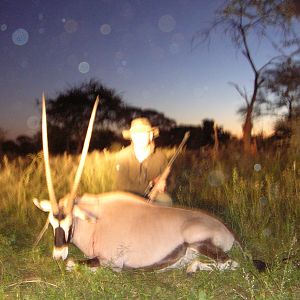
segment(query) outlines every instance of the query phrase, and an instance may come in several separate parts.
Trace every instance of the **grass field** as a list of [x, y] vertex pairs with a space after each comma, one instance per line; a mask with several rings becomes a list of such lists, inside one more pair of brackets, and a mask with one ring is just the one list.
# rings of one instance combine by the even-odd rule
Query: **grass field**
[[[263, 273], [258, 273], [247, 260], [243, 259], [240, 251], [235, 250], [230, 254], [241, 262], [241, 267], [236, 271], [226, 271], [200, 272], [188, 277], [183, 269], [164, 273], [133, 271], [115, 272], [101, 267], [96, 273], [83, 266], [77, 268], [72, 272], [65, 272], [65, 263], [52, 260], [51, 255], [53, 240], [52, 229], [48, 230], [37, 247], [33, 248], [34, 241], [46, 221], [46, 214], [41, 213], [32, 203], [32, 198], [47, 199], [48, 195], [45, 179], [42, 153], [10, 161], [5, 158], [1, 161], [0, 180], [0, 298], [11, 299], [195, 299], [300, 299], [300, 269], [296, 265], [300, 260], [300, 160], [293, 154], [288, 155], [277, 152], [246, 159], [237, 153], [228, 151], [217, 161], [211, 160], [209, 156], [199, 152], [187, 152], [179, 157], [170, 176], [169, 189], [178, 206], [203, 208], [217, 215], [234, 230], [242, 241], [249, 256], [266, 261], [270, 265], [270, 269]], [[88, 156], [81, 182], [79, 194], [86, 192], [97, 193], [113, 190], [113, 169], [114, 155], [108, 152], [93, 152]], [[51, 159], [52, 174], [57, 197], [62, 196], [69, 191], [78, 162], [78, 157], [64, 155]], [[72, 245], [69, 256], [82, 259], [82, 254]], [[166, 150], [167, 155], [171, 155], [173, 150]]]

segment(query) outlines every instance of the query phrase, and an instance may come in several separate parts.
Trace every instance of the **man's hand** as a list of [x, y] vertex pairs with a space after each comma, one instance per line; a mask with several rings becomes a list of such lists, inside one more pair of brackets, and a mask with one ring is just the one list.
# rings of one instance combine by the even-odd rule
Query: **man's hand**
[[153, 180], [154, 182], [154, 184], [152, 185], [156, 185], [157, 191], [159, 193], [165, 192], [166, 190], [166, 180], [161, 179], [160, 181], [160, 177], [158, 177]]
[[155, 199], [158, 193], [162, 193], [165, 192], [166, 188], [166, 180], [168, 175], [170, 171], [170, 167], [168, 166], [167, 166], [161, 175], [153, 180], [154, 185], [151, 191], [147, 195], [151, 202]]

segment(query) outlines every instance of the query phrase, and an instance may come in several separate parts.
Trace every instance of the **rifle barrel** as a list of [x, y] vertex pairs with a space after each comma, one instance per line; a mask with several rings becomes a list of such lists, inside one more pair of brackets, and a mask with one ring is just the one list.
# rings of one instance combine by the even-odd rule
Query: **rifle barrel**
[[170, 160], [168, 164], [168, 166], [171, 166], [177, 157], [178, 155], [181, 151], [183, 147], [188, 139], [190, 135], [190, 131], [186, 132], [180, 144], [172, 158]]
[[[184, 136], [180, 144], [175, 153], [168, 163], [166, 168], [165, 171], [167, 168], [171, 168], [171, 167], [178, 155], [181, 151], [184, 146], [190, 135], [190, 133], [191, 132], [187, 131]], [[147, 187], [144, 193], [144, 197], [146, 197], [147, 198], [152, 190], [155, 186], [157, 184], [154, 184], [154, 185], [150, 182]]]

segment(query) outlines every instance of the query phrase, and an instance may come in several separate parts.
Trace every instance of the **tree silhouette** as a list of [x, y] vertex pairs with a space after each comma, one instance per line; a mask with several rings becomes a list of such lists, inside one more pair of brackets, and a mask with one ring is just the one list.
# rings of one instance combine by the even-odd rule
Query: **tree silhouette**
[[[202, 121], [202, 125], [195, 126], [187, 125], [183, 125], [174, 127], [168, 130], [162, 131], [160, 135], [157, 139], [156, 144], [161, 147], [173, 147], [179, 145], [186, 131], [190, 131], [190, 136], [186, 144], [187, 149], [195, 150], [205, 146], [213, 146], [215, 142], [214, 137], [214, 120], [205, 119]], [[226, 144], [230, 139], [232, 135], [228, 132], [224, 131], [222, 127], [217, 127], [217, 131], [218, 137], [220, 144]]]
[[3, 129], [1, 127], [0, 130], [0, 157], [2, 156], [3, 152], [3, 144], [5, 140], [5, 133]]
[[160, 128], [160, 130], [170, 130], [170, 129], [175, 127], [176, 125], [176, 121], [170, 118], [166, 117], [164, 113], [156, 111], [157, 110], [151, 109], [143, 109], [135, 107], [129, 106], [126, 107], [127, 115], [127, 126], [132, 119], [140, 117], [144, 117], [148, 118], [152, 126], [156, 126]]
[[100, 148], [100, 149], [107, 148], [114, 143], [127, 143], [119, 137], [121, 137], [121, 132], [124, 128], [128, 128], [132, 119], [138, 117], [148, 117], [154, 126], [158, 126], [163, 129], [167, 129], [176, 126], [176, 121], [166, 117], [163, 113], [150, 109], [143, 109], [128, 105], [123, 101], [121, 95], [114, 90], [107, 87], [95, 79], [69, 87], [65, 90], [58, 93], [57, 98], [47, 100], [47, 113], [49, 142], [52, 153], [59, 153], [65, 151], [73, 153], [80, 153], [83, 144], [93, 104], [99, 94], [100, 101], [94, 127], [91, 143], [91, 149]]
[[37, 141], [36, 136], [30, 137], [26, 135], [20, 135], [14, 140], [3, 140], [1, 145], [2, 151], [1, 155], [2, 154], [8, 155], [9, 157], [13, 158], [13, 157], [25, 155], [29, 153], [34, 153], [38, 152], [41, 148], [40, 144]]
[[294, 111], [297, 106], [300, 102], [300, 62], [296, 61], [290, 57], [282, 62], [278, 63], [272, 68], [271, 68], [265, 72], [266, 80], [265, 88], [269, 92], [275, 96], [274, 102], [275, 108], [279, 108], [286, 107], [288, 112], [287, 118], [290, 122], [294, 115]]
[[57, 136], [64, 136], [64, 140], [61, 145], [69, 152], [80, 152], [84, 139], [93, 104], [97, 96], [100, 95], [100, 103], [95, 122], [95, 129], [106, 129], [115, 127], [124, 121], [122, 111], [124, 104], [120, 96], [112, 89], [106, 87], [100, 83], [93, 79], [76, 86], [71, 86], [64, 91], [59, 93], [55, 99], [49, 99], [47, 105], [47, 112], [49, 131], [50, 132], [49, 137], [49, 141], [50, 145], [57, 140], [50, 137], [53, 133]]
[[19, 155], [24, 155], [28, 153], [34, 153], [38, 151], [38, 146], [35, 142], [35, 139], [26, 135], [21, 135], [17, 137], [16, 140], [18, 147], [19, 151]]
[[13, 156], [15, 156], [19, 155], [19, 148], [16, 142], [12, 140], [4, 140], [2, 144], [2, 154]]

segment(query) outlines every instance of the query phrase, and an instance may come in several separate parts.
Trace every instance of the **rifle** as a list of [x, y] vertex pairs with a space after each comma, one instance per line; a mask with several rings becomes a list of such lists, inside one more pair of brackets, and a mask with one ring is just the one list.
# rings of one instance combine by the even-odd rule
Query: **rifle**
[[168, 163], [166, 167], [155, 184], [152, 183], [152, 181], [149, 183], [144, 193], [144, 197], [149, 199], [148, 202], [153, 202], [159, 191], [158, 190], [159, 183], [164, 180], [164, 182], [167, 178], [170, 172], [172, 166], [175, 160], [183, 148], [188, 139], [190, 135], [190, 131], [186, 132], [179, 146], [174, 154]]

